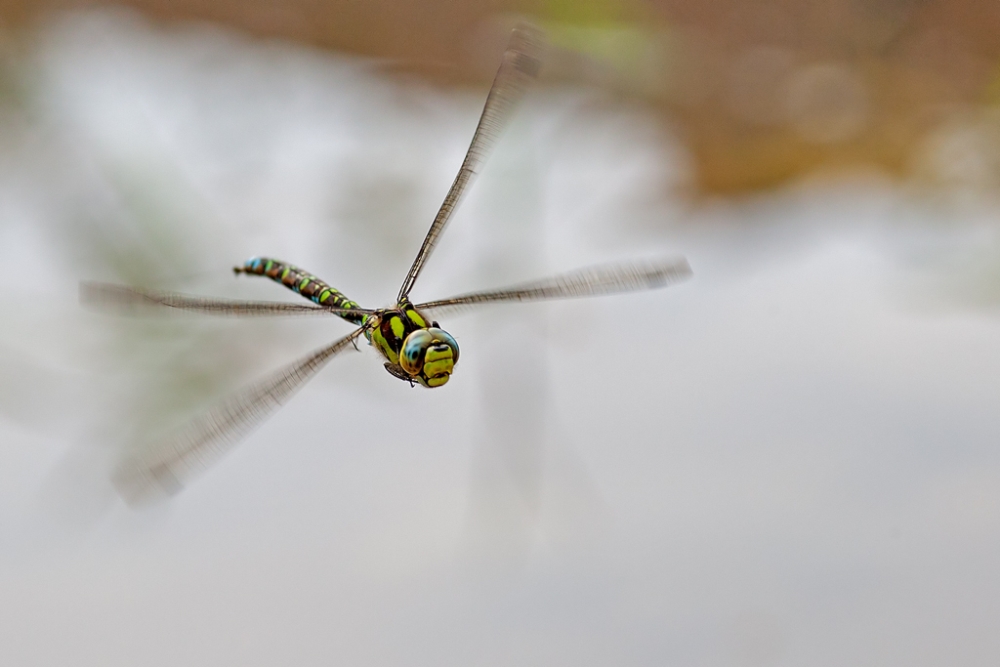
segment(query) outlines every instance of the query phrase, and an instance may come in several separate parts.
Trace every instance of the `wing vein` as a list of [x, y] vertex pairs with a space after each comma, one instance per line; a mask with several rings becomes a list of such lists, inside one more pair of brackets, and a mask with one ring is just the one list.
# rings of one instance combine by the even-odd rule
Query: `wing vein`
[[532, 80], [536, 78], [540, 68], [541, 36], [537, 29], [523, 25], [514, 30], [490, 90], [471, 143], [460, 169], [437, 214], [399, 291], [397, 301], [401, 301], [408, 296], [417, 278], [474, 176], [479, 170]]
[[128, 314], [137, 313], [147, 309], [165, 308], [220, 316], [245, 317], [308, 315], [362, 315], [374, 312], [366, 309], [338, 309], [294, 303], [259, 301], [248, 301], [201, 297], [166, 291], [138, 288], [98, 282], [80, 282], [80, 302], [96, 310], [111, 311]]
[[634, 261], [589, 267], [544, 279], [520, 284], [508, 288], [471, 293], [451, 298], [416, 305], [419, 310], [434, 311], [457, 310], [475, 305], [497, 302], [520, 302], [592, 296], [656, 289], [687, 278], [692, 273], [686, 260], [674, 258], [654, 261]]
[[115, 471], [114, 482], [123, 497], [132, 505], [175, 494], [200, 472], [220, 458], [289, 399], [330, 360], [352, 344], [364, 330], [363, 326], [348, 335], [303, 357], [237, 392], [165, 440], [161, 441], [148, 450], [124, 460]]

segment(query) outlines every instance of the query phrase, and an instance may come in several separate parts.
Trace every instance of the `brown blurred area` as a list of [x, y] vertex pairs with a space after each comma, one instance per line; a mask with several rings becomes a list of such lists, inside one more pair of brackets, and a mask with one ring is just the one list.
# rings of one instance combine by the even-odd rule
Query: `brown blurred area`
[[[1000, 6], [996, 0], [647, 0], [521, 0], [263, 0], [252, 2], [217, 0], [133, 0], [125, 4], [163, 22], [207, 21], [228, 26], [265, 38], [276, 38], [397, 61], [427, 74], [444, 69], [471, 74], [468, 57], [488, 24], [499, 16], [525, 15], [546, 27], [554, 48], [550, 61], [550, 76], [592, 83], [655, 108], [680, 134], [693, 157], [697, 190], [703, 194], [729, 194], [771, 188], [811, 174], [875, 168], [903, 179], [992, 190], [1000, 186]], [[55, 11], [100, 5], [86, 0], [1, 0], [0, 19], [9, 31], [27, 28]]]

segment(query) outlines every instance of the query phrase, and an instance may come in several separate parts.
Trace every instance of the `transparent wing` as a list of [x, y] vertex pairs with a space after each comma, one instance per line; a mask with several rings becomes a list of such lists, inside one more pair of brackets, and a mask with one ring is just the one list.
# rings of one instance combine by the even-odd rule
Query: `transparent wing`
[[97, 282], [80, 282], [80, 302], [95, 309], [127, 313], [132, 313], [151, 308], [168, 308], [223, 316], [246, 317], [299, 315], [337, 315], [370, 314], [374, 311], [363, 309], [333, 309], [305, 304], [258, 301], [245, 301], [199, 297], [164, 291], [137, 288]]
[[397, 302], [408, 295], [440, 236], [472, 179], [478, 171], [501, 133], [507, 124], [516, 105], [523, 96], [528, 84], [537, 77], [541, 62], [540, 58], [542, 39], [539, 30], [523, 25], [514, 30], [487, 98], [486, 103], [470, 146], [456, 178], [446, 196], [400, 289]]
[[218, 459], [282, 405], [333, 357], [353, 344], [363, 331], [363, 327], [331, 344], [319, 349], [242, 390], [192, 422], [168, 439], [148, 450], [123, 462], [114, 473], [113, 482], [129, 504], [140, 504], [176, 494], [196, 475]]
[[417, 309], [428, 311], [438, 311], [457, 310], [474, 305], [495, 302], [531, 301], [580, 297], [656, 289], [687, 278], [692, 274], [686, 259], [675, 259], [651, 261], [635, 261], [603, 265], [581, 269], [552, 277], [503, 289], [471, 293], [447, 299], [418, 304]]

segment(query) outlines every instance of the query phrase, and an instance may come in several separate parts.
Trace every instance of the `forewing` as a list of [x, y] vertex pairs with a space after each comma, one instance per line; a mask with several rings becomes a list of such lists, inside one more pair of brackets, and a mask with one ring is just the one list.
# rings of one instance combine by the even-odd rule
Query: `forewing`
[[112, 481], [129, 504], [140, 504], [176, 494], [199, 473], [218, 459], [282, 405], [333, 357], [353, 344], [365, 328], [359, 328], [347, 336], [304, 357], [238, 392], [189, 424], [171, 437], [148, 450], [126, 460], [117, 468]]
[[536, 78], [540, 68], [542, 38], [539, 30], [523, 24], [514, 30], [487, 98], [486, 103], [470, 146], [460, 169], [438, 212], [400, 289], [397, 301], [401, 301], [411, 290], [425, 263], [472, 179], [479, 170], [499, 136], [507, 124], [517, 104], [522, 98], [527, 87]]
[[137, 288], [98, 282], [80, 282], [80, 303], [95, 309], [123, 313], [137, 313], [152, 309], [173, 309], [221, 316], [244, 317], [307, 315], [332, 315], [369, 314], [373, 311], [362, 309], [334, 309], [295, 303], [256, 301], [246, 301], [200, 297], [165, 291]]
[[418, 310], [439, 312], [451, 310], [458, 310], [474, 305], [497, 302], [520, 302], [582, 297], [656, 289], [687, 278], [692, 274], [686, 259], [674, 259], [652, 261], [634, 261], [589, 267], [556, 276], [503, 289], [471, 293], [452, 298], [417, 305]]

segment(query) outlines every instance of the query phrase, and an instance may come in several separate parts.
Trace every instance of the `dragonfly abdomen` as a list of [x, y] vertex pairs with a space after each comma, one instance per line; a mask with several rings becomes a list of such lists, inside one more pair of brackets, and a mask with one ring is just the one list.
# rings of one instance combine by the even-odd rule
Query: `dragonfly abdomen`
[[[335, 309], [343, 309], [360, 308], [357, 303], [349, 299], [339, 291], [315, 276], [299, 268], [276, 259], [263, 257], [254, 257], [247, 260], [242, 267], [235, 267], [234, 272], [265, 276], [285, 286], [319, 305]], [[342, 318], [359, 326], [364, 324], [368, 316], [361, 314], [356, 315], [340, 314]]]

